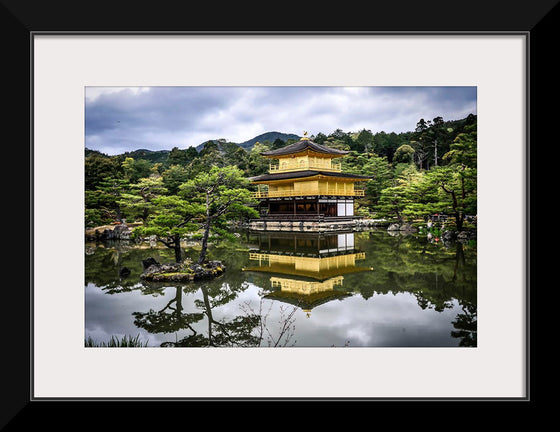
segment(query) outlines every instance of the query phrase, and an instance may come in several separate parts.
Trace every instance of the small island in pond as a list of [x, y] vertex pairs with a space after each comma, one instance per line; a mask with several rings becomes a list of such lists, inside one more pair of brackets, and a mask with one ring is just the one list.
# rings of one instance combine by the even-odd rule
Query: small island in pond
[[140, 275], [141, 279], [151, 282], [186, 282], [198, 280], [211, 279], [222, 275], [225, 270], [225, 265], [219, 261], [207, 261], [202, 264], [192, 264], [189, 260], [179, 263], [172, 263], [162, 264], [156, 261], [153, 257], [142, 260], [144, 272]]

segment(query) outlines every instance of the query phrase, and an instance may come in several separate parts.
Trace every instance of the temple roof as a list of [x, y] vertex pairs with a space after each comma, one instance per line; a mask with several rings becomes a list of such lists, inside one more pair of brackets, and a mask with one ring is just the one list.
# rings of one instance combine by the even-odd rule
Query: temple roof
[[267, 157], [272, 157], [292, 154], [299, 153], [308, 149], [317, 153], [321, 153], [326, 154], [333, 156], [343, 156], [349, 153], [349, 151], [345, 151], [328, 147], [320, 144], [315, 143], [306, 138], [303, 138], [299, 141], [281, 148], [269, 151], [263, 152], [262, 151], [261, 155]]
[[312, 177], [318, 175], [322, 175], [331, 177], [346, 178], [354, 179], [359, 180], [368, 180], [372, 178], [371, 176], [366, 176], [354, 174], [337, 172], [328, 171], [310, 170], [303, 170], [301, 171], [297, 171], [280, 173], [270, 174], [264, 174], [259, 176], [248, 178], [254, 182], [267, 181], [282, 180], [300, 178], [308, 177]]

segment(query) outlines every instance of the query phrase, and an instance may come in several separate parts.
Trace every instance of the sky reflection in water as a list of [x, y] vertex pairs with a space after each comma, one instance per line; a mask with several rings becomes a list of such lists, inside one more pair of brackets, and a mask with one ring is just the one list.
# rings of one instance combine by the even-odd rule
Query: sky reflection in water
[[[89, 246], [86, 261], [85, 312], [85, 336], [99, 342], [107, 341], [113, 336], [137, 335], [150, 346], [207, 346], [382, 347], [419, 347], [476, 346], [476, 244], [455, 243], [448, 245], [428, 241], [422, 236], [392, 237], [383, 232], [373, 231], [340, 236], [243, 234], [239, 244], [215, 247], [210, 258], [223, 260], [228, 268], [222, 277], [213, 281], [176, 286], [150, 285], [140, 281], [141, 259], [155, 255], [160, 262], [173, 261], [168, 250], [126, 247], [121, 244]], [[119, 277], [119, 269], [125, 266], [132, 270], [130, 277]], [[213, 322], [209, 335], [209, 319]]]

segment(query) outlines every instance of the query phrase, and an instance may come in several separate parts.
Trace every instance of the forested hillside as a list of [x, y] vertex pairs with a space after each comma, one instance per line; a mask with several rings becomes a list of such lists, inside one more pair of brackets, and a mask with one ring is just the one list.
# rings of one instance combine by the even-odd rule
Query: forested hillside
[[[458, 230], [462, 229], [466, 215], [476, 215], [477, 117], [472, 114], [463, 119], [448, 121], [439, 116], [431, 120], [420, 119], [414, 131], [399, 133], [384, 131], [374, 133], [369, 130], [351, 131], [336, 130], [309, 137], [316, 143], [350, 151], [349, 155], [341, 159], [343, 171], [371, 176], [372, 180], [362, 185], [367, 194], [357, 201], [357, 215], [400, 221], [411, 221], [436, 212], [452, 215]], [[266, 139], [238, 144], [222, 139], [204, 143], [197, 152], [195, 147], [154, 152], [143, 150], [112, 156], [86, 149], [85, 166], [85, 227], [97, 226], [123, 219], [129, 221], [140, 220], [144, 222], [162, 213], [158, 198], [179, 196], [182, 186], [213, 167], [226, 170], [235, 166], [243, 177], [250, 177], [268, 172], [270, 161], [259, 155], [263, 151], [282, 147], [296, 141], [298, 137], [293, 135], [285, 141], [275, 132], [261, 137]], [[251, 190], [253, 186], [246, 182], [246, 187]]]

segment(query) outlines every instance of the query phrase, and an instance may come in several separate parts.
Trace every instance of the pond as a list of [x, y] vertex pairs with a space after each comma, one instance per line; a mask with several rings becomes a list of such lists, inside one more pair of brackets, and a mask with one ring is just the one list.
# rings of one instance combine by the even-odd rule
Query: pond
[[[98, 347], [114, 338], [132, 338], [149, 347], [475, 347], [477, 339], [477, 301], [476, 241], [460, 242], [444, 242], [435, 236], [416, 234], [401, 235], [375, 229], [361, 232], [334, 233], [238, 232], [237, 240], [215, 244], [209, 249], [209, 258], [222, 261], [226, 267], [225, 274], [213, 280], [182, 283], [149, 283], [139, 278], [143, 270], [142, 260], [151, 256], [161, 263], [174, 261], [172, 250], [147, 243], [138, 244], [124, 241], [85, 244], [85, 340]], [[185, 244], [186, 257], [196, 259], [198, 252], [196, 244]]]

